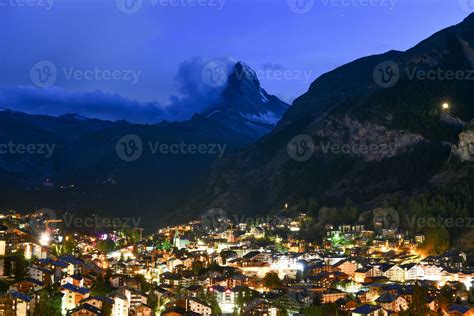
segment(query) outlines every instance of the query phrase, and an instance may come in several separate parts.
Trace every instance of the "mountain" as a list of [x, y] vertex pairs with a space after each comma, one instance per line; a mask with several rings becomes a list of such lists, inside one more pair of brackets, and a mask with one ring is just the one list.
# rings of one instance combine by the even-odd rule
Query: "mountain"
[[393, 51], [356, 60], [323, 75], [313, 82], [307, 92], [295, 100], [273, 131], [246, 148], [217, 162], [205, 188], [194, 196], [191, 202], [181, 208], [177, 214], [188, 213], [193, 210], [201, 211], [218, 207], [233, 213], [242, 213], [252, 217], [280, 210], [287, 202], [290, 206], [307, 205], [310, 200], [321, 206], [341, 206], [349, 199], [362, 211], [383, 205], [395, 197], [407, 200], [423, 193], [431, 193], [458, 184], [473, 185], [470, 160], [454, 163], [452, 150], [464, 147], [463, 153], [454, 156], [465, 155], [466, 145], [458, 144], [467, 123], [474, 119], [474, 15], [470, 15], [461, 23], [438, 32], [407, 51]]
[[202, 114], [207, 118], [224, 124], [232, 129], [237, 133], [243, 134], [256, 139], [270, 132], [285, 112], [290, 106], [283, 102], [276, 97], [268, 94], [260, 85], [256, 72], [247, 65], [238, 61], [228, 79], [227, 87], [223, 93], [221, 100]]
[[[0, 111], [0, 144], [32, 145], [35, 150], [43, 149], [45, 153], [23, 154], [9, 150], [0, 156], [0, 188], [3, 192], [0, 207], [11, 209], [28, 209], [46, 207], [72, 212], [90, 210], [100, 211], [105, 214], [119, 216], [134, 214], [150, 219], [147, 223], [150, 228], [162, 221], [166, 214], [207, 177], [212, 163], [226, 153], [234, 151], [254, 142], [274, 126], [288, 106], [277, 98], [266, 93], [260, 86], [259, 79], [238, 73], [245, 67], [239, 62], [234, 68], [218, 102], [210, 105], [211, 112], [196, 114], [190, 120], [179, 122], [163, 122], [152, 125], [133, 124], [125, 121], [112, 122], [86, 118], [73, 114], [56, 117], [33, 115], [6, 110]], [[140, 155], [129, 160], [124, 155], [130, 140], [141, 142]], [[262, 122], [260, 114], [272, 116], [273, 121]], [[249, 67], [245, 66], [246, 71], [254, 73]]]

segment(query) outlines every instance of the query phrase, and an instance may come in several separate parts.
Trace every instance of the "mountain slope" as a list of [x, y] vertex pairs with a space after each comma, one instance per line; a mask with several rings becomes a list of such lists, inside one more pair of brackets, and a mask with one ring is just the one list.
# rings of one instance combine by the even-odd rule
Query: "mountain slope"
[[[78, 210], [97, 210], [109, 215], [122, 216], [132, 213], [151, 220], [147, 222], [149, 228], [157, 225], [167, 213], [208, 176], [211, 164], [225, 152], [231, 152], [251, 143], [270, 130], [289, 105], [264, 92], [256, 78], [236, 75], [243, 67], [239, 62], [232, 74], [219, 102], [211, 107], [220, 114], [195, 114], [191, 120], [180, 122], [163, 122], [153, 125], [132, 124], [124, 121], [110, 122], [83, 118], [72, 114], [59, 117], [37, 116], [8, 111], [0, 111], [0, 144], [48, 144], [55, 147], [52, 156], [21, 154], [8, 152], [0, 156], [0, 171], [2, 196], [0, 208], [30, 209], [37, 207], [47, 207], [71, 211]], [[142, 155], [133, 161], [123, 161], [117, 150], [118, 142], [124, 137], [128, 139], [131, 135], [136, 135], [142, 143]], [[275, 122], [259, 123], [248, 117], [272, 111]], [[177, 151], [169, 151], [172, 145]], [[264, 95], [268, 102], [261, 101]]]
[[283, 102], [276, 97], [268, 94], [260, 85], [255, 71], [243, 63], [239, 62], [235, 66], [234, 70], [228, 79], [227, 87], [223, 93], [221, 100], [215, 105], [206, 110], [203, 115], [215, 122], [221, 122], [233, 129], [236, 133], [240, 133], [256, 139], [270, 132], [285, 112], [290, 106]]
[[[233, 212], [252, 214], [281, 208], [287, 202], [294, 206], [300, 199], [314, 198], [322, 204], [333, 205], [342, 204], [347, 197], [360, 205], [373, 206], [374, 202], [382, 196], [400, 192], [412, 192], [425, 187], [431, 178], [446, 169], [452, 145], [458, 143], [458, 134], [462, 132], [464, 123], [474, 118], [474, 81], [466, 78], [472, 73], [474, 62], [474, 14], [461, 23], [437, 33], [406, 52], [391, 51], [384, 54], [362, 58], [323, 75], [315, 81], [307, 92], [295, 101], [274, 130], [250, 147], [217, 163], [206, 188], [191, 203], [203, 210], [214, 207], [221, 207]], [[314, 144], [314, 154], [304, 161], [293, 160], [287, 148], [307, 143], [293, 143], [292, 139], [299, 135], [308, 135]], [[392, 86], [385, 88], [378, 84], [374, 74], [380, 64], [385, 62], [397, 67], [400, 74]], [[440, 75], [448, 72], [465, 74], [464, 80], [448, 80]], [[429, 72], [435, 73], [434, 79], [424, 79]], [[442, 109], [442, 103], [449, 103], [450, 109]]]

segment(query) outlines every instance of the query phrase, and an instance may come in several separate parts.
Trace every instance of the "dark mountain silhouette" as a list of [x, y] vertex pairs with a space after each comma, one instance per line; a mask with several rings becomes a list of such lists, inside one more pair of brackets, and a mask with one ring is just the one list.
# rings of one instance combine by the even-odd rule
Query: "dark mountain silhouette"
[[[315, 199], [322, 205], [341, 205], [349, 198], [363, 208], [377, 207], [394, 194], [409, 196], [421, 191], [430, 191], [434, 187], [451, 185], [455, 182], [470, 182], [470, 161], [465, 159], [455, 167], [452, 163], [452, 148], [459, 143], [459, 135], [474, 117], [474, 14], [461, 23], [438, 32], [406, 52], [390, 51], [384, 54], [365, 57], [340, 67], [319, 77], [301, 97], [297, 98], [272, 132], [243, 150], [217, 162], [206, 187], [195, 195], [193, 200], [179, 210], [177, 214], [189, 214], [191, 210], [205, 211], [210, 208], [219, 207], [231, 212], [245, 213], [251, 215], [280, 210], [285, 203], [296, 205], [300, 200]], [[296, 148], [302, 151], [308, 143], [293, 139], [299, 135], [307, 135], [314, 144], [314, 153], [303, 161], [292, 159], [290, 152]], [[445, 102], [450, 108], [442, 108]]]
[[[118, 216], [139, 216], [149, 218], [148, 228], [158, 224], [165, 214], [178, 205], [187, 194], [207, 177], [211, 164], [225, 152], [232, 152], [255, 141], [272, 129], [288, 106], [277, 98], [267, 94], [255, 77], [241, 76], [242, 64], [238, 62], [217, 105], [208, 105], [213, 111], [194, 115], [191, 120], [180, 122], [163, 122], [153, 125], [140, 125], [123, 121], [113, 122], [89, 119], [72, 114], [56, 117], [31, 115], [6, 110], [0, 111], [0, 144], [54, 145], [54, 153], [49, 157], [43, 154], [19, 154], [10, 151], [0, 155], [0, 187], [3, 191], [0, 208], [25, 209], [48, 207], [68, 211], [92, 210]], [[117, 150], [118, 142], [124, 137], [126, 142], [128, 135], [136, 135], [142, 142], [142, 155], [132, 161], [123, 160]], [[155, 152], [164, 144], [169, 149]], [[270, 116], [274, 121], [264, 121], [265, 115]], [[188, 145], [194, 146], [194, 151], [189, 154]], [[175, 145], [173, 153], [169, 151], [170, 145]], [[246, 71], [254, 71], [246, 66]]]

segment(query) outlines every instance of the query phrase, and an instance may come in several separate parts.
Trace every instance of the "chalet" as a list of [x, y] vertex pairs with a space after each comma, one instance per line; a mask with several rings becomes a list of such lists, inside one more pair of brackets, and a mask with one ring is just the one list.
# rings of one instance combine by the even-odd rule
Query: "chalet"
[[322, 294], [322, 296], [321, 300], [322, 304], [326, 304], [333, 303], [340, 299], [343, 299], [347, 297], [347, 293], [343, 292], [339, 290], [333, 289], [328, 289], [327, 291]]
[[366, 304], [360, 306], [351, 311], [351, 316], [387, 316], [390, 314], [381, 307], [376, 305], [372, 305]]
[[102, 316], [103, 314], [102, 310], [92, 305], [90, 305], [86, 303], [87, 304], [82, 304], [75, 308], [67, 312], [67, 316]]
[[401, 296], [394, 295], [389, 293], [385, 293], [375, 300], [375, 301], [378, 305], [382, 307], [386, 310], [395, 313], [408, 309], [408, 302]]
[[208, 304], [197, 299], [191, 299], [187, 300], [187, 310], [194, 312], [203, 316], [211, 316], [212, 314], [212, 307]]
[[30, 296], [21, 292], [15, 291], [10, 291], [5, 294], [0, 296], [0, 315], [28, 315], [34, 307], [34, 302]]
[[337, 270], [344, 273], [353, 278], [357, 269], [357, 264], [352, 261], [348, 260], [343, 260], [338, 262], [333, 265]]
[[79, 306], [81, 301], [89, 296], [90, 290], [82, 287], [79, 287], [69, 283], [66, 283], [61, 286], [60, 290], [63, 295], [62, 300], [62, 314], [65, 315], [67, 311], [71, 310]]
[[135, 316], [153, 316], [154, 314], [152, 308], [144, 304], [140, 304], [136, 306], [130, 311], [130, 315]]

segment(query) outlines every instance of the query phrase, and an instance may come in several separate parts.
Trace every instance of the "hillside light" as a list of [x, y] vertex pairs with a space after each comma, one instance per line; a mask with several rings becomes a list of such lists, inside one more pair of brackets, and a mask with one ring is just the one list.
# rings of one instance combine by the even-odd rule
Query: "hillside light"
[[442, 105], [442, 109], [445, 111], [449, 110], [450, 108], [450, 107], [449, 103], [443, 103]]

